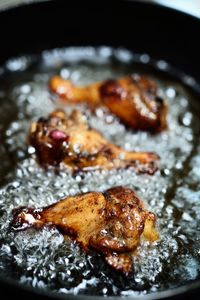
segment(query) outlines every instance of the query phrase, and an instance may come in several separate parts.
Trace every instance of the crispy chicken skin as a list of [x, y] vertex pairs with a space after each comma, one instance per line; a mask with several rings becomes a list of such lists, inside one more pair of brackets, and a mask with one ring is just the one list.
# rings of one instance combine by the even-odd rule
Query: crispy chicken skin
[[85, 251], [92, 249], [102, 254], [108, 264], [113, 268], [127, 275], [132, 272], [132, 259], [131, 255], [140, 243], [141, 236], [150, 241], [156, 241], [159, 237], [155, 227], [155, 215], [145, 209], [143, 203], [131, 189], [119, 186], [109, 189], [102, 193], [98, 192], [91, 192], [66, 198], [50, 206], [38, 209], [22, 207], [14, 210], [11, 226], [13, 230], [18, 231], [34, 226], [39, 227], [46, 225], [55, 226], [59, 231], [75, 240]]
[[58, 110], [53, 112], [46, 118], [41, 118], [37, 123], [33, 123], [30, 129], [29, 138], [29, 143], [35, 148], [39, 163], [45, 167], [49, 165], [58, 166], [61, 162], [73, 172], [101, 169], [107, 170], [115, 168], [124, 168], [131, 167], [138, 173], [144, 173], [153, 174], [156, 170], [158, 157], [155, 153], [141, 152], [128, 152], [118, 147], [104, 139], [98, 131], [90, 128], [84, 115], [79, 111], [74, 111], [69, 117], [64, 111]]
[[167, 123], [166, 119], [167, 113], [167, 104], [158, 94], [158, 89], [156, 83], [152, 80], [144, 76], [140, 76], [134, 73], [134, 75], [119, 79], [106, 80], [106, 81], [95, 83], [82, 87], [76, 87], [70, 80], [65, 80], [58, 76], [54, 76], [49, 83], [49, 88], [52, 93], [58, 95], [61, 99], [67, 103], [79, 103], [84, 102], [93, 107], [102, 105], [106, 107], [121, 120], [121, 122], [135, 130], [143, 130], [153, 132], [159, 132], [167, 127]]

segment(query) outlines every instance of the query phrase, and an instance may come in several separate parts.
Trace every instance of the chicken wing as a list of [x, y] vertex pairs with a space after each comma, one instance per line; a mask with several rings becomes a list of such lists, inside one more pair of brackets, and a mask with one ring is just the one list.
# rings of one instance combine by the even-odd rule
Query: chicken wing
[[49, 87], [51, 92], [57, 95], [67, 103], [78, 103], [85, 102], [91, 106], [95, 106], [104, 105], [126, 125], [136, 130], [144, 130], [154, 132], [159, 132], [166, 128], [167, 124], [166, 118], [167, 114], [167, 106], [166, 101], [161, 98], [158, 94], [158, 89], [155, 82], [146, 77], [135, 74], [135, 75], [119, 79], [108, 80], [92, 84], [82, 87], [78, 87], [68, 80], [65, 80], [58, 76], [54, 76], [49, 83]]
[[90, 128], [84, 115], [79, 111], [75, 111], [68, 117], [64, 111], [58, 110], [53, 112], [46, 118], [41, 118], [37, 123], [33, 123], [30, 129], [29, 138], [29, 142], [36, 150], [38, 158], [40, 164], [44, 166], [52, 165], [57, 166], [62, 162], [66, 166], [73, 172], [93, 170], [96, 169], [103, 169], [108, 170], [114, 168], [124, 168], [131, 167], [138, 173], [144, 173], [153, 174], [156, 170], [158, 157], [155, 153], [141, 152], [128, 152], [118, 147], [104, 139], [98, 131]]
[[19, 231], [34, 226], [38, 227], [46, 225], [55, 226], [59, 231], [75, 240], [86, 252], [90, 249], [95, 250], [103, 255], [106, 261], [111, 267], [128, 275], [132, 272], [132, 259], [131, 255], [140, 243], [141, 236], [150, 241], [156, 241], [159, 237], [155, 227], [155, 215], [145, 209], [143, 203], [131, 189], [119, 186], [109, 189], [102, 193], [98, 192], [91, 192], [66, 198], [50, 206], [39, 209], [29, 208], [19, 208], [14, 211], [13, 220], [11, 224], [12, 230]]

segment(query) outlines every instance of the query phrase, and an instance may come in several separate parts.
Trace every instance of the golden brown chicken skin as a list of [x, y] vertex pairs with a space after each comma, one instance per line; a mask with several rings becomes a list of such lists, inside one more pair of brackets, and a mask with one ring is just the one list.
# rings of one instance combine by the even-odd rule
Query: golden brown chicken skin
[[50, 206], [39, 209], [27, 208], [19, 208], [14, 211], [13, 220], [11, 224], [13, 230], [18, 231], [34, 226], [39, 227], [46, 225], [54, 226], [65, 235], [73, 239], [86, 251], [92, 249], [103, 255], [107, 263], [114, 269], [128, 275], [132, 272], [132, 255], [139, 244], [142, 236], [147, 240], [152, 242], [158, 240], [159, 236], [155, 228], [155, 215], [145, 209], [143, 203], [131, 189], [119, 186], [107, 190], [103, 193], [97, 192], [91, 192], [66, 198]]
[[165, 100], [158, 95], [158, 87], [154, 81], [146, 77], [135, 74], [124, 78], [108, 80], [101, 82], [95, 83], [82, 87], [76, 87], [70, 80], [65, 80], [58, 76], [55, 76], [50, 80], [49, 85], [50, 91], [54, 94], [58, 95], [61, 99], [67, 103], [79, 103], [84, 102], [93, 107], [102, 105], [106, 107], [121, 120], [121, 122], [135, 130], [143, 130], [153, 132], [159, 132], [167, 127], [167, 123], [166, 119], [167, 115], [167, 105]]
[[53, 112], [46, 118], [42, 118], [37, 122], [32, 124], [29, 135], [29, 143], [35, 148], [39, 163], [45, 167], [49, 165], [58, 166], [61, 162], [73, 172], [93, 170], [96, 169], [106, 170], [131, 167], [135, 172], [153, 174], [157, 169], [158, 156], [154, 153], [142, 152], [128, 152], [107, 141], [99, 132], [89, 127], [85, 116], [79, 111], [74, 111], [69, 117], [64, 111], [58, 110]]

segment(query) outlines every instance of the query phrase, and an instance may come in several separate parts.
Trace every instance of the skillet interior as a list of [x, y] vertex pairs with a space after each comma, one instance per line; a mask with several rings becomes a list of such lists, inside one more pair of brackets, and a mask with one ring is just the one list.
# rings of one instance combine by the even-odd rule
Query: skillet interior
[[[92, 7], [92, 3], [85, 4], [77, 13], [77, 8], [76, 4], [68, 4], [65, 11], [63, 8], [64, 2], [60, 1], [59, 6], [55, 6], [55, 2], [49, 3], [44, 3], [17, 9], [17, 11], [4, 12], [0, 21], [5, 23], [1, 25], [5, 27], [7, 22], [13, 18], [20, 27], [16, 29], [16, 35], [11, 33], [19, 38], [17, 42], [18, 47], [14, 46], [15, 41], [11, 38], [8, 43], [2, 43], [2, 61], [11, 56], [15, 56], [22, 53], [38, 52], [43, 49], [54, 48], [57, 46], [80, 45], [99, 45], [106, 44], [114, 46], [120, 46], [122, 45], [141, 53], [149, 53], [154, 57], [158, 59], [165, 59], [173, 65], [183, 70], [187, 73], [200, 78], [198, 67], [198, 62], [199, 58], [197, 54], [199, 50], [195, 42], [195, 37], [188, 34], [187, 44], [185, 46], [185, 37], [191, 28], [194, 26], [193, 33], [199, 27], [194, 24], [197, 20], [175, 12], [155, 6], [147, 5], [148, 9], [143, 9], [144, 4], [125, 2], [115, 5], [116, 16], [102, 1], [97, 13], [96, 7]], [[24, 24], [30, 28], [30, 33], [27, 37], [23, 29]], [[188, 22], [188, 27], [183, 29], [179, 30], [178, 26], [186, 26], [185, 17]], [[170, 24], [167, 24], [168, 13], [171, 13], [170, 20]], [[160, 20], [166, 18], [159, 26], [159, 33], [157, 26]], [[176, 34], [172, 30], [178, 22]], [[75, 14], [80, 21], [78, 23], [74, 18]], [[181, 40], [181, 31], [184, 31], [184, 36]], [[59, 21], [58, 23], [55, 16], [59, 16]], [[130, 33], [127, 40], [127, 29]], [[44, 24], [44, 8], [46, 21]], [[29, 17], [28, 13], [34, 11]], [[181, 55], [177, 57], [177, 53], [181, 53]], [[65, 13], [70, 11], [75, 13]], [[165, 32], [164, 36], [160, 33]], [[35, 17], [37, 14], [37, 23]], [[91, 23], [93, 29], [91, 32]], [[195, 47], [191, 47], [194, 43]], [[129, 7], [132, 7], [132, 12]]]

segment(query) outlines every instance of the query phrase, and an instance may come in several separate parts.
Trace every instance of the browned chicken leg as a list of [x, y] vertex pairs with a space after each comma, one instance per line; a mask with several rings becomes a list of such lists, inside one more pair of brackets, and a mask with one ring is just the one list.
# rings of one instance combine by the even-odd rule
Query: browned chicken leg
[[111, 267], [128, 275], [132, 270], [132, 261], [131, 254], [137, 247], [140, 242], [141, 236], [150, 241], [156, 241], [159, 235], [155, 229], [155, 215], [145, 210], [143, 203], [137, 196], [133, 190], [123, 187], [116, 187], [108, 190], [103, 193], [97, 192], [90, 192], [88, 193], [66, 198], [50, 206], [41, 209], [25, 208], [20, 208], [15, 210], [13, 220], [11, 225], [13, 230], [23, 230], [34, 225], [39, 227], [46, 225], [53, 225], [64, 234], [71, 237], [75, 240], [82, 246], [84, 250], [94, 249], [103, 255], [106, 261]]
[[39, 163], [45, 166], [52, 165], [57, 166], [62, 162], [73, 171], [84, 171], [96, 169], [104, 169], [108, 170], [114, 168], [123, 168], [132, 167], [136, 172], [153, 174], [157, 168], [157, 161], [158, 157], [156, 154], [145, 152], [128, 152], [110, 143], [97, 131], [90, 128], [86, 120], [86, 118], [80, 111], [75, 111], [68, 117], [65, 112], [59, 110], [52, 113], [46, 118], [41, 118], [37, 123], [33, 123], [30, 130], [29, 139], [30, 144], [35, 148], [38, 157]]
[[51, 92], [58, 95], [62, 99], [68, 103], [76, 103], [85, 102], [91, 106], [95, 106], [104, 105], [126, 125], [136, 130], [145, 130], [153, 132], [158, 132], [166, 128], [167, 124], [166, 118], [167, 112], [167, 104], [162, 98], [158, 96], [158, 89], [155, 82], [146, 77], [135, 74], [135, 75], [119, 79], [109, 80], [88, 85], [84, 87], [78, 87], [72, 84], [69, 80], [65, 80], [58, 76], [54, 76], [50, 81], [49, 86]]

